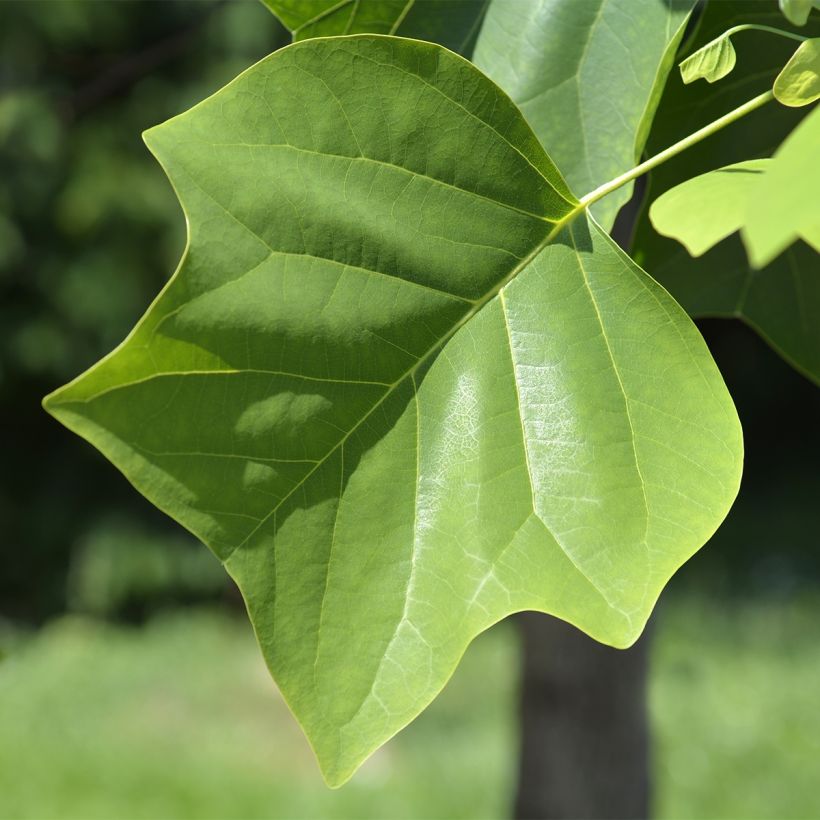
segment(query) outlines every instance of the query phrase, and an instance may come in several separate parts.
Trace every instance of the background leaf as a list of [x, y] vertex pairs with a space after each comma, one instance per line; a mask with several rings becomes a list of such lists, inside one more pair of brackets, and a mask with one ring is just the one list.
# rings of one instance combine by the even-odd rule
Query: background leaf
[[739, 163], [694, 177], [667, 191], [653, 202], [649, 214], [653, 226], [659, 233], [677, 240], [683, 244], [692, 256], [700, 256], [719, 242], [739, 230], [745, 222], [749, 203], [755, 195], [756, 187], [771, 160], [751, 160]]
[[342, 784], [372, 751], [415, 717], [440, 690], [474, 636], [512, 611], [531, 608], [553, 613], [616, 647], [635, 641], [668, 577], [712, 535], [738, 491], [742, 444], [734, 406], [701, 338], [682, 310], [595, 225], [578, 214], [577, 203], [513, 103], [471, 64], [434, 45], [392, 38], [314, 39], [276, 52], [203, 103], [147, 133], [146, 140], [169, 174], [187, 215], [190, 242], [176, 275], [118, 350], [45, 402], [51, 413], [106, 454], [140, 491], [207, 543], [239, 584], [270, 670], [307, 733], [330, 784]]
[[[636, 260], [664, 285], [691, 315], [739, 318], [757, 330], [775, 349], [802, 372], [820, 383], [820, 278], [816, 275], [817, 257], [812, 250], [799, 242], [760, 272], [750, 268], [740, 237], [731, 237], [696, 260], [678, 243], [657, 234], [645, 214], [638, 226], [633, 244]], [[648, 152], [656, 153], [772, 86], [774, 79], [795, 49], [792, 41], [751, 30], [735, 44], [744, 69], [738, 76], [714, 86], [703, 84], [684, 85], [676, 74], [670, 75], [648, 144]], [[741, 161], [770, 157], [805, 114], [805, 110], [769, 104], [654, 169], [650, 178], [648, 204], [668, 190], [694, 176]], [[744, 0], [728, 0], [707, 5], [693, 48], [714, 38], [736, 23], [778, 24], [782, 19], [772, 5]], [[813, 18], [804, 34], [820, 36], [820, 26]]]
[[781, 103], [788, 106], [799, 107], [810, 104], [820, 98], [820, 38], [813, 38], [802, 43], [775, 80], [773, 88], [776, 99]]
[[700, 48], [680, 63], [679, 67], [682, 80], [686, 85], [700, 79], [704, 79], [711, 84], [730, 74], [736, 65], [736, 52], [731, 39], [731, 32], [727, 32], [716, 39], [708, 43]]
[[[511, 95], [574, 190], [588, 192], [633, 167], [640, 156], [665, 81], [694, 3], [687, 0], [652, 0], [638, 4], [629, 0], [534, 0], [530, 2], [492, 1], [481, 30], [474, 57], [476, 65]], [[631, 186], [626, 186], [597, 203], [592, 210], [600, 224], [609, 230], [620, 207], [630, 198]]]
[[[820, 162], [816, 161], [820, 147], [820, 108], [815, 108], [785, 141], [761, 176], [754, 201], [749, 201], [741, 234], [752, 264], [758, 268], [765, 266], [800, 237], [820, 252]], [[814, 266], [815, 274], [820, 267], [819, 259]]]
[[779, 0], [779, 5], [783, 14], [793, 25], [800, 26], [805, 25], [813, 8], [820, 8], [820, 2], [817, 0]]
[[261, 0], [292, 32], [294, 41], [316, 37], [365, 33], [388, 34], [435, 42], [462, 54], [470, 54], [490, 0]]

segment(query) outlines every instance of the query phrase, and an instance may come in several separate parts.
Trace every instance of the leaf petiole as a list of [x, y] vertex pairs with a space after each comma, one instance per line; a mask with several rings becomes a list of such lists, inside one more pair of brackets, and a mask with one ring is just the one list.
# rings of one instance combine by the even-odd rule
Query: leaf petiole
[[782, 36], [794, 40], [802, 42], [809, 38], [805, 36], [777, 28], [764, 25], [750, 23], [738, 25], [731, 28], [724, 32], [719, 39], [730, 37], [734, 34], [744, 31], [751, 30], [761, 31]]
[[700, 129], [696, 131], [621, 175], [598, 187], [580, 199], [581, 208], [587, 208], [607, 195], [684, 151], [770, 101], [774, 98], [773, 90], [769, 90], [750, 100]]

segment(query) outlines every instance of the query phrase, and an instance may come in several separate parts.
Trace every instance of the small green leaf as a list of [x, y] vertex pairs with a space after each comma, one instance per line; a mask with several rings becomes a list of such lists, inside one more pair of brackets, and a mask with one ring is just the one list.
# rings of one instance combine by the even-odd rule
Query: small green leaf
[[753, 266], [759, 268], [765, 266], [797, 239], [801, 237], [817, 248], [820, 222], [820, 120], [820, 107], [813, 110], [784, 142], [762, 176], [747, 209], [746, 218], [741, 234]]
[[775, 80], [773, 88], [776, 99], [783, 104], [792, 107], [801, 107], [820, 99], [820, 38], [813, 38], [802, 43]]
[[800, 26], [805, 25], [807, 21], [812, 8], [816, 9], [820, 8], [820, 0], [779, 0], [779, 5], [782, 13], [793, 25]]
[[[636, 3], [619, 0], [495, 0], [491, 3], [476, 46], [473, 62], [513, 98], [573, 189], [587, 192], [629, 170], [639, 161], [657, 104], [694, 4], [691, 0], [641, 3], [636, 14]], [[610, 229], [620, 207], [630, 198], [632, 185], [623, 187], [594, 205], [592, 210], [599, 223]]]
[[667, 191], [652, 203], [649, 213], [653, 225], [658, 232], [681, 242], [693, 257], [700, 256], [716, 244], [740, 229], [745, 221], [748, 204], [754, 194], [755, 186], [771, 160], [753, 160], [736, 164], [697, 176]]
[[342, 784], [371, 752], [414, 718], [443, 687], [472, 638], [501, 618], [525, 608], [549, 612], [618, 647], [636, 640], [669, 576], [712, 535], [737, 494], [742, 458], [741, 430], [731, 399], [703, 341], [686, 314], [585, 215], [519, 111], [505, 94], [468, 62], [435, 45], [398, 38], [359, 36], [310, 40], [275, 52], [209, 99], [144, 135], [179, 193], [190, 237], [180, 268], [125, 342], [86, 373], [46, 399], [47, 410], [102, 451], [144, 495], [202, 539], [223, 562], [241, 590], [270, 670], [313, 745], [328, 783]]
[[729, 74], [734, 69], [736, 62], [736, 52], [731, 40], [731, 31], [726, 33], [702, 47], [696, 51], [680, 63], [679, 67], [682, 79], [686, 85], [700, 79], [705, 79], [710, 83], [714, 83]]

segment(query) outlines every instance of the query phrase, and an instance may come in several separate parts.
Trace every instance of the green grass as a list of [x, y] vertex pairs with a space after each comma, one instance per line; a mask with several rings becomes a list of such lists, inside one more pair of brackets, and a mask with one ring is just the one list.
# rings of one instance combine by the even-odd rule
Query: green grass
[[243, 818], [471, 818], [504, 816], [515, 764], [508, 751], [515, 745], [510, 715], [514, 703], [513, 672], [517, 659], [509, 625], [476, 641], [455, 678], [425, 716], [374, 756], [347, 787], [334, 792], [325, 787], [308, 745], [265, 670], [248, 623], [216, 613], [189, 611], [158, 618], [142, 629], [125, 629], [70, 617], [58, 621], [16, 651], [0, 665], [0, 816], [7, 818]]
[[697, 599], [664, 606], [654, 654], [650, 696], [656, 739], [656, 812], [660, 817], [687, 820], [702, 818], [771, 818], [775, 820], [820, 818], [820, 599], [814, 597], [791, 601], [727, 605], [719, 609]]
[[[518, 652], [512, 629], [506, 623], [478, 639], [454, 679], [429, 711], [383, 749], [341, 791], [325, 789], [309, 749], [261, 663], [249, 628], [243, 621], [210, 611], [185, 611], [158, 617], [139, 630], [64, 617], [30, 638], [18, 641], [0, 664], [0, 816], [4, 818], [326, 818], [501, 818], [508, 814], [515, 769], [515, 685]], [[739, 604], [718, 608], [692, 598], [669, 600], [661, 613], [655, 638], [651, 699], [656, 738], [656, 809], [661, 818], [820, 818], [820, 600]]]

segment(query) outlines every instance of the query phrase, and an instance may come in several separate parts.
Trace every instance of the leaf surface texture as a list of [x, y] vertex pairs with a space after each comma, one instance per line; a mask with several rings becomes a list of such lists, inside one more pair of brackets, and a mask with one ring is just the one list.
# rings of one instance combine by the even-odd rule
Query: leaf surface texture
[[104, 452], [143, 494], [201, 538], [221, 558], [243, 593], [266, 663], [310, 739], [329, 783], [342, 784], [370, 753], [416, 716], [443, 687], [473, 636], [513, 611], [535, 608], [564, 618], [604, 642], [623, 647], [636, 640], [667, 578], [713, 533], [735, 496], [740, 473], [741, 433], [731, 400], [699, 334], [678, 305], [578, 210], [577, 201], [511, 100], [468, 62], [432, 44], [370, 36], [312, 40], [277, 52], [183, 115], [147, 132], [145, 139], [170, 176], [189, 221], [189, 244], [178, 271], [126, 341], [115, 352], [46, 401], [49, 411]]

